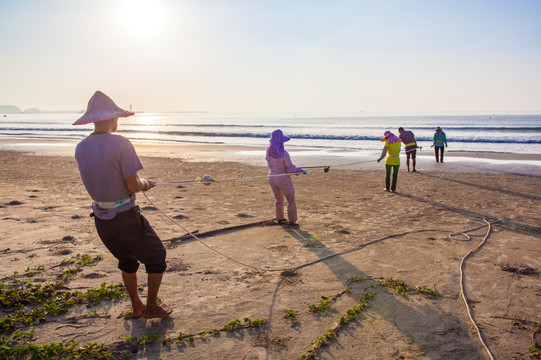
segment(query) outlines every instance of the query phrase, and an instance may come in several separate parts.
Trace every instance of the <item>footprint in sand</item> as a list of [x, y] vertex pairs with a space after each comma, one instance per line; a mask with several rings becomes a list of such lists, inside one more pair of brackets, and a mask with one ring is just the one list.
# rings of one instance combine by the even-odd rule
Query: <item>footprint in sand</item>
[[63, 256], [71, 254], [73, 251], [70, 249], [66, 247], [58, 247], [60, 248], [52, 249], [50, 251], [53, 256]]
[[180, 260], [175, 260], [177, 261], [170, 261], [170, 262], [167, 267], [166, 272], [180, 272], [189, 270], [191, 266], [190, 265], [185, 263]]
[[240, 213], [235, 216], [242, 218], [247, 218], [254, 217], [254, 215], [249, 215], [244, 213]]
[[107, 276], [107, 274], [100, 272], [93, 272], [85, 275], [83, 275], [83, 278], [88, 279], [93, 279], [102, 278]]
[[141, 209], [144, 211], [153, 211], [157, 210], [157, 208], [153, 206], [146, 206]]
[[15, 206], [25, 204], [16, 200], [14, 200], [10, 202], [3, 204], [6, 206]]
[[61, 325], [55, 328], [54, 332], [62, 338], [72, 340], [80, 336], [87, 336], [93, 334], [97, 334], [103, 331], [99, 326], [92, 326], [94, 321], [90, 320], [78, 320], [78, 323], [67, 324], [65, 325]]

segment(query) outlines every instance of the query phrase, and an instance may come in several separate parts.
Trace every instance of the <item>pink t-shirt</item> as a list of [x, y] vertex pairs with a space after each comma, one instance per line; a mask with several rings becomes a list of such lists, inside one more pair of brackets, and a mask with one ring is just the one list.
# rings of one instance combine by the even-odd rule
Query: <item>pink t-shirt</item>
[[[83, 183], [91, 198], [96, 202], [114, 202], [129, 197], [131, 193], [127, 186], [125, 178], [135, 173], [143, 168], [134, 148], [128, 139], [119, 135], [108, 133], [92, 134], [80, 142], [75, 149], [75, 156]], [[130, 209], [135, 206], [134, 200], [114, 209], [101, 209], [93, 202], [92, 207], [96, 216], [105, 220], [113, 218], [116, 214]]]

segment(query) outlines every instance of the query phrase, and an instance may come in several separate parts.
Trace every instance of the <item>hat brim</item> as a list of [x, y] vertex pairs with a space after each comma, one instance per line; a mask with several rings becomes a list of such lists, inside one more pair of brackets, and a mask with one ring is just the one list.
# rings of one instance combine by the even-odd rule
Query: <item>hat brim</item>
[[112, 99], [100, 91], [96, 91], [89, 101], [85, 114], [79, 119], [72, 124], [75, 125], [80, 125], [92, 123], [119, 118], [120, 117], [126, 117], [134, 115], [133, 112], [122, 109], [115, 104]]
[[122, 110], [111, 113], [104, 114], [94, 113], [86, 113], [79, 119], [71, 125], [82, 125], [92, 123], [123, 117], [128, 117], [133, 115], [135, 113], [123, 110]]
[[289, 141], [291, 138], [287, 136], [283, 135], [282, 136], [276, 137], [271, 137], [270, 141], [276, 143], [283, 143]]
[[291, 138], [287, 136], [283, 135], [285, 136], [281, 137], [280, 142], [286, 142], [290, 140]]

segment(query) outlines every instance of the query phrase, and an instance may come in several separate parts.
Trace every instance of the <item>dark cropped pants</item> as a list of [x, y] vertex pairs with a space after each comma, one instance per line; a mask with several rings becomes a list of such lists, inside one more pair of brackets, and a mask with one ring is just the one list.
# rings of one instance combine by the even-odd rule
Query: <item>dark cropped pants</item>
[[119, 261], [118, 266], [119, 269], [128, 273], [135, 273], [138, 269], [141, 262], [145, 265], [147, 273], [163, 273], [166, 268], [166, 251], [159, 237], [154, 231], [144, 216], [140, 214], [139, 206], [118, 214], [112, 220], [103, 220], [94, 216], [96, 229], [102, 241], [107, 248]]

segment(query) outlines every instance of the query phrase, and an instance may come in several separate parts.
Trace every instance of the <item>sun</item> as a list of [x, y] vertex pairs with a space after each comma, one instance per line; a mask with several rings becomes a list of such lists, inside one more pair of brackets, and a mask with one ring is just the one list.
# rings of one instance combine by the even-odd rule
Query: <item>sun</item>
[[154, 34], [160, 30], [165, 20], [165, 9], [161, 1], [157, 0], [123, 0], [120, 4], [120, 16], [119, 18], [123, 27], [130, 32], [136, 35]]

